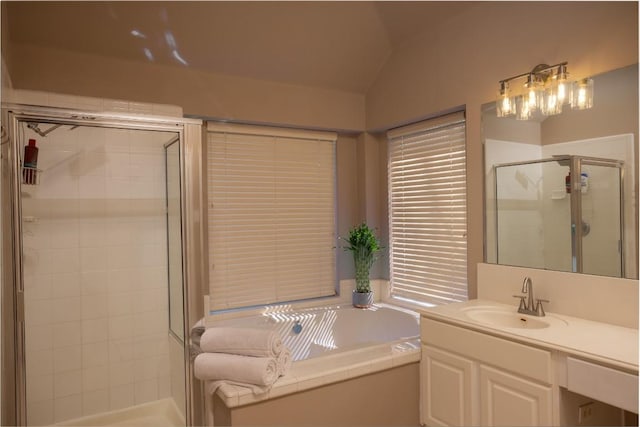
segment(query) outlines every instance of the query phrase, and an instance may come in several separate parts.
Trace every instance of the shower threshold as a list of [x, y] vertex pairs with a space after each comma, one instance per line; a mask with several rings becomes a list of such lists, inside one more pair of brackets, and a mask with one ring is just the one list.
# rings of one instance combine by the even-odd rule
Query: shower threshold
[[185, 427], [185, 420], [172, 398], [167, 398], [127, 408], [74, 419], [54, 424], [58, 426], [143, 426], [166, 427]]

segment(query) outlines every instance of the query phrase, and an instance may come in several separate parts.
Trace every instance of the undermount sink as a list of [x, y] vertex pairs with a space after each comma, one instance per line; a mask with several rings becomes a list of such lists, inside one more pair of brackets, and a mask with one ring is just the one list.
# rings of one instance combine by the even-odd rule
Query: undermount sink
[[509, 311], [477, 307], [464, 310], [466, 316], [470, 319], [479, 323], [492, 326], [499, 327], [523, 329], [542, 329], [554, 326], [566, 326], [567, 322], [561, 319], [551, 316], [537, 317], [518, 313], [514, 308], [514, 311]]

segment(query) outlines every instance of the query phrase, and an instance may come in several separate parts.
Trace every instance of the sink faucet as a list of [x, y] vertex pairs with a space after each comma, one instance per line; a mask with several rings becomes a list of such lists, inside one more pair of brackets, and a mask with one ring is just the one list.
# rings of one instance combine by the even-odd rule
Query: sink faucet
[[513, 297], [520, 298], [520, 301], [518, 309], [518, 313], [528, 314], [540, 317], [546, 316], [541, 302], [550, 302], [547, 300], [539, 299], [535, 300], [533, 293], [533, 285], [532, 281], [530, 277], [525, 277], [522, 286], [522, 293], [527, 295], [515, 295]]

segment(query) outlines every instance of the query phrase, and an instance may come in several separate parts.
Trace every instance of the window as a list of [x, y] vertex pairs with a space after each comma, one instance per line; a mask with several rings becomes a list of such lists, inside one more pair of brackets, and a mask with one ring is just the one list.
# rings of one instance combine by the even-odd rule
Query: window
[[208, 123], [208, 165], [209, 289], [212, 308], [216, 310], [334, 295], [336, 283], [335, 260], [335, 134], [264, 127]]
[[467, 300], [466, 187], [465, 113], [459, 112], [389, 131], [388, 183], [389, 191], [390, 276], [393, 296], [434, 305]]

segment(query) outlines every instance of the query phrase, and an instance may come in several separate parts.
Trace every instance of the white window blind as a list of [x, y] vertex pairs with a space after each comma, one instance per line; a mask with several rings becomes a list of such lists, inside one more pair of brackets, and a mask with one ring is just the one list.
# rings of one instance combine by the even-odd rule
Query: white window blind
[[335, 294], [335, 147], [336, 135], [332, 133], [293, 130], [265, 127], [208, 123], [208, 203], [210, 300], [212, 309], [223, 309], [273, 303]]
[[464, 113], [460, 112], [389, 131], [388, 182], [389, 194], [390, 272], [392, 295], [425, 303], [437, 305], [467, 300], [466, 175], [465, 125]]

